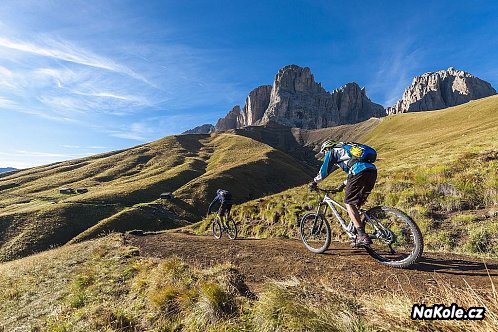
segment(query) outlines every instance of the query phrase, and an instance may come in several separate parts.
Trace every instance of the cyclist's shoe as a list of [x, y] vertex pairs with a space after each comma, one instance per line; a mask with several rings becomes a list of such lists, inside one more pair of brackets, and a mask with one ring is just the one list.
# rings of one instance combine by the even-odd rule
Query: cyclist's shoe
[[368, 235], [366, 234], [362, 235], [357, 235], [356, 238], [352, 241], [351, 246], [353, 248], [359, 248], [371, 245], [372, 243], [372, 242]]

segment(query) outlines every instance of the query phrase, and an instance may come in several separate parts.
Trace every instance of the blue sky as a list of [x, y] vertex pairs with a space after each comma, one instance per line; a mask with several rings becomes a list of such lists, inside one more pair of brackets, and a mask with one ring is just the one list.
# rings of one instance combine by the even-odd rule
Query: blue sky
[[257, 86], [272, 83], [278, 69], [290, 63], [310, 67], [316, 79], [329, 91], [352, 81], [366, 87], [367, 95], [374, 101], [388, 107], [393, 104], [416, 75], [453, 66], [470, 72], [498, 87], [498, 1], [429, 1], [425, 2], [381, 1], [94, 1], [3, 1], [0, 5], [0, 167], [11, 166], [21, 168], [80, 157], [141, 144], [206, 123], [213, 123], [237, 104], [243, 104], [248, 93]]

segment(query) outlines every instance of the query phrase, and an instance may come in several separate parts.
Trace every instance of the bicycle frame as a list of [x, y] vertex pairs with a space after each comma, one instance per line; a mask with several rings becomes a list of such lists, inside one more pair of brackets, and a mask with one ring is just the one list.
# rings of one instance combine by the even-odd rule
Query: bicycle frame
[[[330, 208], [336, 218], [339, 222], [344, 231], [345, 231], [350, 239], [354, 239], [356, 235], [352, 231], [354, 228], [352, 222], [346, 223], [339, 212], [336, 207], [342, 210], [347, 212], [347, 209], [345, 207], [328, 196], [328, 193], [325, 193], [324, 199], [319, 205], [317, 211], [317, 217], [321, 214], [325, 215], [327, 208]], [[360, 214], [364, 214], [364, 210], [360, 210]], [[322, 212], [321, 211], [322, 207], [325, 207]], [[316, 224], [316, 219], [315, 222]]]

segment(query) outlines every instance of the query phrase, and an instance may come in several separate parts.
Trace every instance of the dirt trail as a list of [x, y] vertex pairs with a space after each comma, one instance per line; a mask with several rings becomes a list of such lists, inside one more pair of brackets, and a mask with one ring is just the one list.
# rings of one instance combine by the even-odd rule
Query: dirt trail
[[204, 267], [230, 262], [244, 275], [246, 283], [256, 292], [267, 279], [285, 280], [294, 276], [308, 280], [325, 281], [355, 291], [374, 292], [383, 289], [400, 289], [409, 294], [422, 296], [440, 283], [452, 287], [465, 287], [467, 282], [473, 289], [491, 290], [491, 279], [498, 287], [498, 260], [485, 260], [456, 255], [427, 253], [421, 261], [410, 269], [403, 270], [386, 267], [376, 262], [365, 251], [350, 249], [347, 244], [333, 243], [328, 251], [320, 255], [308, 252], [300, 241], [279, 239], [240, 239], [232, 241], [225, 238], [218, 240], [208, 236], [197, 236], [174, 232], [141, 236], [125, 235], [127, 242], [140, 248], [141, 256], [162, 257], [177, 256], [194, 265]]

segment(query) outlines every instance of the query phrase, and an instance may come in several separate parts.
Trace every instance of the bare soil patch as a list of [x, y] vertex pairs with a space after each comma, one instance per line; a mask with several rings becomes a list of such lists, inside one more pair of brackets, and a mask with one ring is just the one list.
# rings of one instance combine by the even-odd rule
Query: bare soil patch
[[128, 234], [124, 236], [128, 243], [139, 247], [142, 256], [163, 258], [173, 256], [177, 256], [191, 264], [202, 267], [206, 267], [231, 262], [244, 276], [246, 282], [256, 293], [267, 279], [282, 280], [297, 277], [311, 281], [331, 283], [352, 292], [375, 292], [388, 290], [398, 290], [421, 297], [435, 287], [441, 284], [452, 287], [465, 288], [467, 284], [476, 290], [489, 291], [492, 286], [491, 280], [498, 286], [498, 261], [475, 258], [465, 256], [444, 254], [425, 253], [422, 260], [410, 269], [403, 270], [386, 267], [375, 261], [363, 250], [350, 249], [345, 243], [333, 243], [328, 251], [319, 255], [308, 252], [300, 241], [287, 239], [239, 239], [232, 241], [225, 238], [218, 240], [208, 236], [198, 236], [175, 232], [141, 236]]

